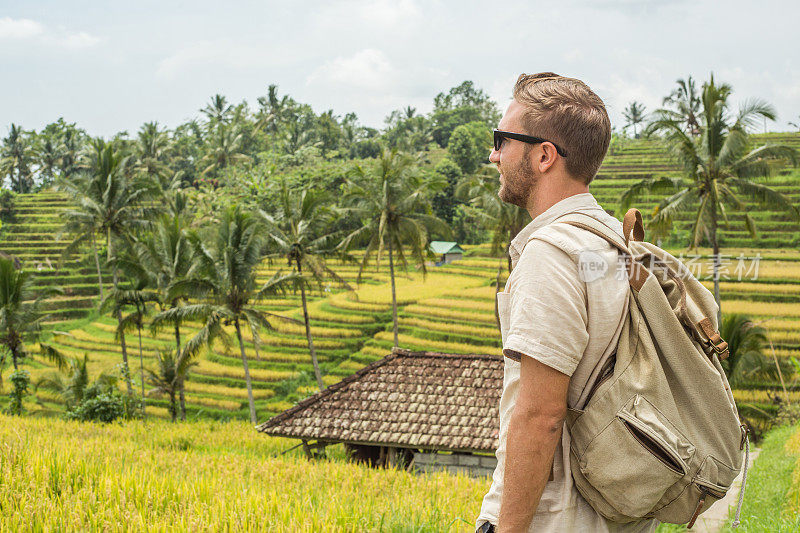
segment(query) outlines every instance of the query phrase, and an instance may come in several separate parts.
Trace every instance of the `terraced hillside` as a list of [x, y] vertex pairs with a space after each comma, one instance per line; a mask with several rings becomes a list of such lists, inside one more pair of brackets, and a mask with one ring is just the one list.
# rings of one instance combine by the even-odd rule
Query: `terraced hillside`
[[[618, 210], [619, 200], [624, 190], [640, 179], [664, 176], [676, 176], [678, 168], [671, 160], [669, 154], [657, 143], [647, 140], [629, 140], [607, 156], [591, 188], [601, 205], [612, 211]], [[720, 244], [727, 247], [757, 247], [776, 248], [787, 247], [800, 248], [800, 226], [785, 213], [764, 212], [754, 203], [748, 203], [747, 210], [755, 220], [759, 235], [755, 242], [749, 235], [744, 226], [742, 213], [729, 213], [730, 226], [720, 231]], [[800, 173], [796, 170], [785, 169], [775, 176], [764, 181], [793, 200], [796, 204], [800, 204]], [[800, 133], [772, 133], [753, 136], [753, 147], [766, 143], [785, 144], [800, 150]], [[672, 236], [667, 242], [672, 244], [685, 243], [688, 238], [691, 216], [686, 214], [676, 223]], [[646, 216], [657, 204], [657, 198], [651, 197], [636, 205]]]
[[[11, 217], [3, 224], [0, 250], [19, 258], [27, 270], [35, 271], [37, 287], [61, 286], [65, 294], [50, 299], [44, 307], [51, 313], [47, 320], [54, 322], [85, 317], [96, 304], [96, 298], [99, 294], [97, 270], [89, 254], [77, 255], [62, 265], [58, 264], [62, 253], [70, 241], [70, 236], [65, 235], [59, 240], [58, 235], [63, 226], [62, 212], [69, 206], [66, 197], [60, 193], [43, 192], [35, 194], [16, 195]], [[104, 281], [110, 282], [110, 274], [104, 272]]]
[[[48, 302], [55, 345], [70, 356], [89, 355], [91, 373], [113, 369], [121, 360], [119, 345], [114, 339], [115, 321], [108, 316], [96, 316], [97, 276], [91, 255], [74, 259], [57, 271], [57, 260], [66, 242], [54, 240], [60, 225], [59, 212], [67, 206], [63, 197], [52, 193], [17, 196], [15, 219], [4, 223], [0, 250], [20, 256], [27, 268], [36, 271], [37, 285], [58, 284], [66, 294]], [[400, 307], [400, 345], [409, 348], [464, 353], [500, 353], [500, 344], [494, 316], [494, 281], [506, 260], [489, 256], [487, 245], [468, 247], [464, 260], [431, 269], [425, 280], [417, 271], [399, 276], [397, 291]], [[777, 357], [800, 356], [800, 253], [793, 246], [792, 225], [777, 214], [754, 212], [761, 223], [762, 238], [755, 242], [738, 237], [734, 230], [723, 234], [729, 242], [747, 244], [748, 248], [723, 248], [731, 263], [721, 285], [725, 312], [746, 312], [769, 329]], [[384, 261], [380, 269], [370, 268], [354, 293], [329, 284], [311, 295], [309, 310], [314, 337], [326, 383], [332, 383], [388, 353], [392, 345], [389, 270]], [[257, 354], [249, 331], [245, 331], [247, 354], [254, 382], [257, 411], [261, 419], [289, 407], [293, 402], [315, 390], [303, 326], [276, 318], [273, 331], [260, 333], [265, 344]], [[247, 418], [245, 383], [237, 350], [218, 345], [201, 359], [186, 387], [189, 416]], [[618, 154], [610, 156], [592, 188], [599, 200], [608, 208], [616, 207], [622, 188], [644, 176], [670, 172], [670, 161], [650, 143], [633, 141]], [[748, 413], [776, 410], [772, 400], [778, 387], [776, 383], [747, 383], [734, 393]], [[287, 294], [262, 303], [264, 309], [300, 320], [300, 296]], [[171, 348], [173, 339], [168, 332], [154, 337], [145, 331], [141, 346], [145, 366], [151, 367], [157, 350]], [[800, 175], [794, 170], [775, 179], [786, 183], [785, 192], [797, 200]], [[333, 269], [354, 285], [357, 266], [332, 262]], [[135, 336], [128, 336], [132, 370], [138, 370], [138, 344]], [[42, 391], [37, 395], [45, 408], [58, 409], [59, 398]], [[265, 281], [281, 264], [263, 264], [258, 273], [259, 281]], [[150, 411], [165, 417], [165, 400], [152, 399]], [[31, 365], [34, 378], [52, 369], [38, 360]], [[748, 271], [738, 280], [736, 257], [743, 254]], [[800, 388], [786, 375], [791, 397], [800, 397]], [[182, 332], [186, 339], [197, 330], [190, 323]], [[700, 273], [707, 276], [709, 261], [701, 257], [696, 260], [707, 267]], [[786, 137], [793, 144], [800, 145], [800, 135]], [[686, 250], [675, 246], [672, 253], [679, 255]], [[504, 282], [507, 274], [503, 269], [499, 281]], [[756, 272], [752, 258], [759, 255]], [[655, 204], [643, 204], [643, 211]]]

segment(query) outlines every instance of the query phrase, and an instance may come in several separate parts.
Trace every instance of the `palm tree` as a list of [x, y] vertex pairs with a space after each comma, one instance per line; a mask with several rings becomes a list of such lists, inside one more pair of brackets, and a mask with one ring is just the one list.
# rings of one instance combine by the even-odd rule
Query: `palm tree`
[[274, 84], [268, 85], [268, 92], [266, 96], [258, 97], [259, 110], [256, 115], [256, 131], [263, 130], [272, 135], [276, 135], [279, 131], [281, 121], [282, 122], [287, 109], [291, 106], [292, 100], [287, 94], [278, 99], [278, 86]]
[[262, 260], [265, 242], [264, 229], [253, 214], [243, 211], [239, 206], [231, 205], [224, 211], [214, 231], [204, 239], [197, 231], [189, 235], [195, 252], [195, 261], [186, 278], [173, 284], [170, 290], [170, 298], [185, 297], [201, 298], [201, 302], [165, 310], [153, 318], [157, 328], [159, 323], [172, 323], [176, 321], [199, 320], [204, 322], [199, 332], [186, 343], [181, 358], [192, 359], [203, 346], [212, 346], [214, 339], [220, 339], [226, 347], [232, 342], [222, 326], [234, 324], [245, 376], [251, 423], [257, 422], [248, 363], [241, 331], [242, 322], [246, 322], [254, 332], [260, 327], [273, 329], [266, 316], [272, 315], [255, 307], [253, 303], [269, 295], [279, 293], [297, 276], [274, 274], [260, 289], [255, 285], [255, 270]]
[[300, 117], [294, 115], [290, 115], [290, 119], [285, 125], [283, 129], [284, 132], [283, 147], [287, 154], [293, 155], [297, 153], [301, 148], [317, 146], [319, 144], [316, 139], [316, 132], [313, 127]]
[[83, 400], [84, 392], [88, 385], [89, 381], [89, 375], [87, 365], [89, 356], [85, 353], [82, 361], [76, 357], [71, 357], [67, 360], [68, 370], [67, 380], [65, 380], [60, 373], [52, 372], [40, 378], [35, 384], [35, 390], [42, 389], [49, 390], [57, 393], [64, 399], [67, 410], [71, 410]]
[[34, 151], [29, 138], [21, 127], [11, 123], [8, 137], [3, 140], [3, 145], [0, 151], [0, 176], [9, 178], [11, 190], [20, 193], [26, 193], [31, 191], [33, 187], [33, 178], [31, 167], [34, 155]]
[[450, 228], [439, 218], [431, 214], [429, 196], [445, 187], [446, 181], [439, 175], [424, 179], [415, 171], [415, 160], [407, 154], [383, 148], [375, 166], [369, 169], [360, 166], [356, 167], [354, 179], [348, 177], [346, 201], [353, 203], [351, 208], [361, 220], [362, 226], [348, 235], [341, 243], [341, 249], [346, 250], [361, 239], [369, 239], [356, 280], [360, 283], [362, 272], [375, 252], [378, 266], [385, 247], [388, 251], [392, 294], [393, 326], [394, 346], [398, 347], [398, 331], [394, 256], [395, 252], [402, 266], [407, 270], [407, 262], [404, 246], [410, 247], [411, 255], [426, 276], [425, 259], [428, 253], [428, 237], [430, 231], [438, 231], [447, 235], [451, 234]]
[[202, 174], [207, 174], [212, 173], [231, 165], [237, 163], [250, 161], [250, 157], [242, 153], [243, 141], [243, 135], [235, 125], [220, 125], [215, 131], [211, 137], [206, 153], [201, 160], [206, 166]]
[[60, 175], [62, 178], [69, 179], [79, 170], [78, 165], [79, 154], [82, 149], [85, 135], [82, 131], [77, 129], [73, 125], [64, 131], [62, 139], [62, 154], [60, 160]]
[[216, 93], [211, 99], [211, 101], [201, 111], [208, 119], [209, 129], [219, 125], [223, 125], [229, 122], [234, 107], [228, 103], [226, 97]]
[[745, 101], [734, 119], [729, 113], [731, 88], [728, 84], [716, 85], [712, 74], [710, 81], [703, 86], [700, 125], [702, 133], [698, 139], [685, 133], [683, 120], [669, 111], [657, 110], [654, 121], [648, 127], [648, 133], [661, 133], [669, 149], [683, 167], [683, 177], [646, 179], [634, 184], [622, 194], [620, 208], [624, 214], [634, 200], [647, 193], [669, 193], [656, 208], [650, 221], [650, 226], [658, 234], [666, 234], [679, 214], [692, 212], [692, 220], [690, 248], [696, 248], [704, 238], [711, 244], [713, 251], [714, 296], [720, 309], [717, 323], [721, 323], [721, 309], [719, 293], [719, 269], [720, 265], [718, 228], [721, 222], [728, 224], [728, 209], [742, 210], [745, 226], [752, 236], [756, 237], [755, 221], [746, 210], [745, 199], [754, 200], [763, 207], [770, 210], [781, 209], [800, 221], [800, 212], [790, 199], [766, 185], [750, 180], [755, 176], [769, 177], [774, 164], [787, 160], [796, 165], [798, 157], [796, 150], [788, 146], [767, 144], [754, 148], [750, 147], [748, 131], [762, 118], [775, 119], [775, 110], [768, 104], [759, 100]]
[[169, 173], [169, 168], [167, 164], [167, 152], [170, 146], [170, 140], [168, 134], [165, 130], [160, 129], [157, 122], [146, 122], [140, 129], [134, 145], [134, 151], [135, 169], [143, 173], [163, 190], [169, 187], [167, 177]]
[[13, 259], [0, 257], [0, 344], [11, 356], [11, 361], [15, 371], [19, 369], [19, 365], [28, 354], [25, 345], [38, 342], [41, 354], [62, 369], [65, 364], [65, 359], [59, 351], [49, 344], [41, 342], [42, 322], [46, 316], [40, 309], [42, 301], [46, 298], [63, 291], [53, 288], [42, 290], [34, 296], [33, 279], [30, 273], [16, 268]]
[[59, 268], [71, 256], [75, 253], [88, 241], [90, 245], [94, 258], [98, 280], [98, 288], [101, 301], [105, 299], [102, 274], [97, 243], [97, 234], [100, 230], [100, 222], [96, 208], [97, 204], [84, 197], [84, 187], [88, 187], [88, 180], [77, 182], [73, 180], [68, 181], [64, 179], [59, 185], [62, 190], [66, 190], [70, 195], [73, 201], [78, 203], [78, 208], [68, 208], [62, 215], [65, 219], [64, 226], [56, 233], [56, 240], [60, 240], [65, 233], [73, 235], [73, 241], [63, 249], [59, 262]]
[[285, 180], [280, 180], [278, 187], [278, 212], [275, 217], [261, 210], [260, 214], [266, 221], [268, 235], [274, 250], [270, 255], [283, 257], [298, 276], [297, 283], [300, 289], [306, 335], [316, 379], [321, 391], [324, 387], [311, 332], [306, 297], [306, 276], [310, 275], [321, 287], [321, 279], [327, 275], [349, 289], [349, 284], [325, 264], [325, 257], [335, 254], [337, 232], [331, 232], [334, 213], [327, 205], [327, 199], [324, 195], [305, 188], [293, 195]]
[[175, 357], [174, 353], [170, 350], [159, 350], [156, 355], [157, 367], [157, 372], [147, 369], [149, 375], [148, 383], [154, 387], [148, 394], [166, 394], [169, 399], [169, 405], [168, 409], [171, 417], [171, 421], [175, 422], [177, 417], [176, 396], [178, 389], [180, 383], [184, 383], [187, 378], [191, 368], [197, 365], [197, 361], [192, 361], [187, 358]]
[[54, 135], [48, 135], [43, 132], [39, 137], [35, 145], [35, 154], [38, 167], [38, 173], [42, 177], [41, 186], [47, 186], [53, 182], [58, 168], [61, 164], [63, 155], [63, 145], [58, 137]]
[[663, 99], [662, 104], [665, 108], [672, 107], [663, 111], [671, 111], [674, 118], [685, 123], [686, 128], [686, 132], [693, 136], [699, 135], [701, 131], [700, 124], [698, 120], [702, 103], [700, 98], [697, 92], [695, 80], [690, 76], [685, 80], [681, 79], [676, 80], [677, 87], [668, 96]]
[[[76, 357], [71, 357], [67, 359], [66, 380], [61, 373], [51, 372], [41, 377], [35, 384], [35, 390], [42, 389], [53, 391], [61, 396], [64, 400], [67, 411], [74, 409], [83, 401], [89, 387], [88, 356], [85, 352], [82, 360]], [[104, 389], [115, 388], [117, 380], [115, 376], [102, 372], [95, 380], [93, 386]]]
[[[128, 274], [128, 279], [134, 281], [133, 287], [124, 289], [114, 288], [102, 304], [101, 309], [112, 308], [114, 315], [122, 318], [118, 318], [118, 324], [115, 334], [116, 339], [122, 341], [126, 333], [135, 328], [138, 335], [138, 344], [140, 360], [140, 368], [142, 403], [142, 415], [145, 419], [145, 392], [144, 388], [145, 380], [143, 357], [142, 332], [145, 317], [149, 312], [150, 305], [159, 301], [159, 295], [148, 287], [149, 280], [146, 272], [140, 267], [136, 258], [128, 257], [121, 257], [117, 261], [120, 268]], [[122, 312], [133, 307], [132, 311], [122, 317]], [[129, 250], [128, 254], [134, 254], [133, 250]]]
[[719, 332], [728, 344], [729, 356], [721, 363], [727, 375], [731, 386], [735, 386], [752, 374], [768, 374], [771, 378], [776, 369], [763, 357], [762, 351], [768, 341], [766, 330], [752, 321], [749, 317], [738, 313], [726, 314]]
[[639, 134], [637, 131], [637, 126], [645, 121], [645, 105], [633, 100], [623, 111], [623, 115], [626, 120], [626, 128], [632, 125], [634, 133], [634, 138], [639, 138]]
[[[158, 295], [158, 303], [162, 312], [168, 309], [173, 309], [186, 302], [180, 297], [170, 297], [170, 287], [187, 276], [193, 260], [192, 247], [185, 234], [186, 222], [180, 215], [164, 215], [157, 220], [152, 232], [140, 241], [139, 263], [150, 277]], [[174, 331], [177, 358], [182, 357], [181, 336], [181, 321], [177, 316], [171, 325]], [[184, 421], [186, 416], [185, 403], [185, 392], [182, 380], [178, 382], [180, 419]], [[164, 322], [160, 321], [151, 323], [151, 331], [156, 334]]]
[[[79, 243], [88, 239], [94, 243], [95, 230], [103, 233], [106, 239], [107, 261], [112, 267], [112, 278], [114, 289], [118, 288], [119, 278], [114, 252], [114, 242], [128, 237], [131, 232], [148, 227], [147, 217], [153, 209], [142, 206], [152, 193], [151, 188], [129, 179], [126, 175], [129, 158], [101, 139], [96, 139], [91, 143], [91, 147], [85, 158], [84, 166], [87, 170], [75, 180], [61, 180], [60, 186], [68, 192], [77, 205], [76, 209], [68, 210], [65, 214], [69, 224], [78, 230], [78, 235], [62, 254], [62, 259], [75, 251]], [[121, 335], [120, 341], [129, 395], [133, 393], [128, 364], [125, 336]], [[95, 255], [102, 298], [102, 279], [95, 247]], [[121, 313], [117, 308], [115, 318], [121, 323]]]

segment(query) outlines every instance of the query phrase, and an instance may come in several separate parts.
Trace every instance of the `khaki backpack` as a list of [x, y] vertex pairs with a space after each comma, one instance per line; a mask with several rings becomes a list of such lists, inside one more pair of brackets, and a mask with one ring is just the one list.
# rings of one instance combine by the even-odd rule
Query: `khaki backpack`
[[679, 260], [653, 244], [645, 242], [640, 211], [631, 208], [623, 220], [624, 241], [606, 224], [584, 213], [570, 213], [554, 221], [582, 228], [603, 238], [623, 253], [630, 285], [629, 308], [614, 356], [599, 364], [588, 387], [591, 392], [580, 409], [568, 409], [567, 425], [571, 438], [571, 467], [576, 488], [594, 509], [609, 520], [622, 523], [648, 518], [691, 526], [699, 515], [727, 493], [743, 466], [743, 449], [748, 445], [746, 428], [741, 424], [729, 383], [719, 361], [728, 355], [727, 345], [719, 335], [717, 321], [718, 307], [713, 296]]

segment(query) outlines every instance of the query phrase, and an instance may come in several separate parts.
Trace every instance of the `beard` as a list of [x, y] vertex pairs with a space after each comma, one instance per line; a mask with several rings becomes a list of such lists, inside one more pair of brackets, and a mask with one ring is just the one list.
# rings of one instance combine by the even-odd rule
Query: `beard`
[[537, 180], [529, 158], [529, 150], [525, 150], [522, 159], [515, 168], [499, 167], [499, 170], [503, 177], [503, 181], [498, 192], [499, 198], [504, 202], [526, 209], [529, 199], [536, 188]]

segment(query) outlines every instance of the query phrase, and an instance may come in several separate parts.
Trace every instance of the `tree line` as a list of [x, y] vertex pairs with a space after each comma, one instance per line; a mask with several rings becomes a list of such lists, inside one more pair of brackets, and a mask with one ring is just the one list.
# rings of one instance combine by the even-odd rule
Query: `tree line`
[[[3, 144], [0, 169], [10, 188], [18, 193], [55, 186], [72, 198], [62, 233], [71, 239], [61, 259], [88, 252], [96, 271], [101, 307], [116, 318], [126, 392], [133, 394], [127, 335], [137, 333], [142, 391], [146, 382], [169, 397], [171, 417], [185, 419], [184, 383], [200, 351], [216, 341], [238, 346], [246, 383], [251, 422], [257, 420], [242, 330], [250, 330], [257, 359], [261, 332], [287, 318], [266, 312], [256, 303], [284, 291], [300, 292], [309, 355], [319, 389], [324, 387], [311, 332], [305, 293], [326, 278], [352, 289], [325, 261], [332, 258], [359, 263], [359, 277], [372, 260], [388, 260], [391, 282], [394, 344], [398, 345], [395, 262], [406, 269], [410, 262], [424, 273], [431, 238], [453, 238], [492, 243], [492, 252], [499, 255], [530, 219], [525, 210], [499, 202], [495, 167], [486, 162], [499, 112], [487, 95], [468, 81], [437, 96], [431, 114], [419, 116], [412, 107], [392, 112], [382, 132], [359, 126], [354, 115], [315, 114], [309, 106], [279, 95], [274, 85], [252, 111], [246, 102], [233, 106], [218, 94], [202, 111], [203, 117], [169, 131], [154, 122], [143, 125], [135, 139], [123, 133], [111, 139], [91, 138], [73, 124], [59, 120], [35, 134], [13, 125]], [[730, 209], [743, 211], [745, 199], [757, 201], [767, 209], [785, 209], [798, 219], [798, 210], [784, 195], [751, 178], [772, 175], [777, 165], [798, 160], [793, 148], [769, 144], [753, 147], [748, 134], [757, 119], [774, 118], [774, 108], [759, 100], [748, 101], [737, 113], [730, 109], [731, 86], [717, 83], [712, 76], [699, 93], [683, 80], [643, 129], [664, 144], [682, 168], [678, 176], [651, 177], [631, 185], [619, 201], [622, 212], [645, 193], [663, 198], [648, 221], [650, 229], [667, 235], [676, 217], [692, 212], [691, 246], [711, 243], [715, 256], [715, 295], [719, 302], [717, 229]], [[0, 282], [7, 284], [0, 316], [0, 340], [15, 369], [41, 334], [41, 316], [29, 276], [3, 257]], [[145, 375], [140, 335], [147, 329], [154, 333], [168, 329], [174, 337], [174, 348], [157, 353], [157, 369]], [[50, 344], [39, 344], [43, 353], [74, 375], [80, 374], [81, 361], [64, 359]], [[256, 269], [266, 260], [285, 262], [286, 267], [262, 284], [256, 283]], [[183, 328], [188, 322], [200, 324], [199, 332], [186, 340]], [[755, 236], [755, 223], [745, 211], [744, 222]]]

